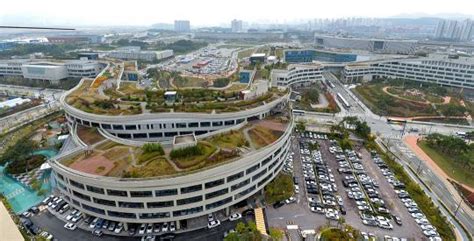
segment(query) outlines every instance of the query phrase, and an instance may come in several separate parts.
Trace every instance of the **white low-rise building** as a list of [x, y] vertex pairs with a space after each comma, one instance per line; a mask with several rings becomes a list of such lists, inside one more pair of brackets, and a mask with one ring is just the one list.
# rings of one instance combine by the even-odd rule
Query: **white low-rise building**
[[474, 89], [474, 61], [472, 58], [452, 59], [436, 57], [432, 58], [393, 59], [392, 60], [374, 61], [349, 64], [344, 68], [343, 75], [343, 79], [347, 82], [369, 81], [375, 78], [395, 78], [423, 82], [461, 88]]
[[103, 68], [105, 66], [97, 61], [87, 60], [69, 60], [60, 62], [40, 60], [24, 59], [17, 60], [6, 60], [0, 61], [0, 77], [16, 76], [34, 80], [47, 81], [56, 84], [60, 81], [67, 78], [77, 78], [90, 77], [92, 78], [98, 75]]

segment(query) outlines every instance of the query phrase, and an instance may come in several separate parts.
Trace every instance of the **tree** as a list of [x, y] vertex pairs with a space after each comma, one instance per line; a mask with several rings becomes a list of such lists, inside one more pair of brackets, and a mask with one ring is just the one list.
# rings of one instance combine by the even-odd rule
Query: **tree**
[[280, 230], [276, 228], [270, 227], [269, 230], [270, 237], [271, 237], [273, 241], [278, 241], [282, 240], [283, 236], [283, 232]]
[[296, 130], [299, 132], [305, 132], [306, 130], [306, 125], [304, 121], [298, 121], [296, 125]]
[[319, 103], [319, 91], [315, 88], [310, 88], [304, 93], [306, 97], [311, 103], [316, 104], [314, 103]]
[[266, 202], [271, 204], [288, 199], [290, 197], [294, 194], [294, 184], [292, 179], [290, 175], [282, 174], [278, 174], [278, 176], [267, 185], [264, 190], [265, 190], [265, 198]]

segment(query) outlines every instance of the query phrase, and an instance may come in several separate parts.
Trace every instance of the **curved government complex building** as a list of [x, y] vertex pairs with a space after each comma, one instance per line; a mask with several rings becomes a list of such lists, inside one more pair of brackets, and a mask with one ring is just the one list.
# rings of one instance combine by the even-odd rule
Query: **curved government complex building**
[[[79, 85], [65, 94], [61, 99], [76, 147], [50, 161], [58, 189], [66, 201], [73, 207], [90, 216], [123, 223], [125, 228], [143, 224], [172, 223], [178, 228], [195, 228], [199, 221], [188, 222], [192, 220], [204, 220], [199, 227], [207, 225], [207, 214], [219, 212], [228, 217], [234, 205], [246, 200], [263, 189], [280, 171], [289, 153], [293, 121], [288, 108], [288, 91], [270, 87], [269, 81], [259, 81], [236, 93], [217, 90], [182, 90], [164, 92], [159, 90], [147, 94], [132, 82], [110, 85], [111, 79], [100, 82], [101, 78], [83, 79]], [[134, 96], [146, 96], [147, 102], [139, 102], [125, 93], [126, 89], [133, 89]], [[160, 143], [164, 152], [145, 149], [150, 143]], [[184, 150], [195, 150], [193, 155], [183, 154]]]
[[347, 82], [357, 82], [362, 80], [367, 81], [377, 78], [396, 78], [429, 83], [452, 87], [474, 89], [474, 63], [472, 59], [464, 58], [457, 59], [439, 58], [411, 58], [407, 59], [395, 59], [355, 63], [346, 65], [343, 71], [343, 79]]

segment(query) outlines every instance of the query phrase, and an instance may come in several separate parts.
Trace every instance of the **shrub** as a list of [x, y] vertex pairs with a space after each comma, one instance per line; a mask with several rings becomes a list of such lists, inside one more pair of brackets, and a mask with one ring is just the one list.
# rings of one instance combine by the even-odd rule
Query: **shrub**
[[162, 144], [156, 143], [147, 143], [142, 146], [142, 151], [145, 153], [157, 152], [160, 155], [164, 155], [164, 151], [161, 145]]
[[176, 149], [173, 149], [170, 153], [170, 158], [173, 159], [185, 158], [189, 157], [196, 156], [204, 154], [204, 152], [201, 146], [199, 144], [195, 146], [194, 146]]

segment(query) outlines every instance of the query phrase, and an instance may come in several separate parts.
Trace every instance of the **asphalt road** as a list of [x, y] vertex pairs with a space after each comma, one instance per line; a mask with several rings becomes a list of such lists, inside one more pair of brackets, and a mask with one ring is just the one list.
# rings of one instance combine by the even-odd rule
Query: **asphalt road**
[[[386, 118], [375, 115], [359, 100], [338, 80], [332, 76], [328, 79], [335, 85], [334, 91], [340, 92], [347, 101], [353, 106], [359, 106], [348, 110], [343, 110], [334, 117], [328, 116], [314, 115], [308, 118], [314, 118], [320, 121], [332, 120], [336, 119], [336, 121], [342, 120], [343, 116], [357, 116], [368, 123], [374, 133], [383, 139], [385, 143], [393, 141], [396, 145], [391, 145], [391, 150], [398, 154], [405, 165], [409, 165], [416, 170], [419, 168], [424, 171], [420, 173], [425, 182], [431, 184], [431, 188], [433, 192], [426, 190], [427, 193], [436, 203], [438, 199], [443, 201], [453, 213], [459, 203], [458, 194], [450, 194], [449, 190], [436, 174], [434, 174], [427, 165], [413, 154], [408, 154], [405, 144], [401, 140], [404, 134], [403, 130], [403, 126], [390, 124], [387, 123]], [[453, 135], [456, 131], [461, 131], [465, 132], [474, 130], [473, 126], [446, 126], [442, 124], [425, 124], [411, 123], [406, 125], [405, 131], [415, 128], [419, 130], [419, 134], [440, 133], [449, 135]], [[472, 211], [468, 211], [464, 203], [455, 217], [469, 230], [474, 230], [474, 217], [471, 215]], [[463, 237], [471, 236], [459, 228], [457, 228]], [[445, 216], [450, 217], [450, 214], [442, 208], [441, 211]], [[423, 189], [424, 187], [417, 178], [413, 178]], [[451, 218], [448, 219], [457, 227], [460, 226]], [[410, 171], [406, 168], [409, 173]]]

